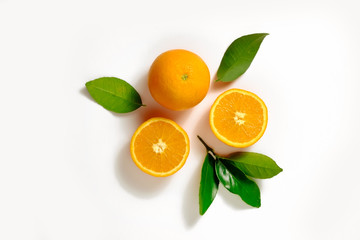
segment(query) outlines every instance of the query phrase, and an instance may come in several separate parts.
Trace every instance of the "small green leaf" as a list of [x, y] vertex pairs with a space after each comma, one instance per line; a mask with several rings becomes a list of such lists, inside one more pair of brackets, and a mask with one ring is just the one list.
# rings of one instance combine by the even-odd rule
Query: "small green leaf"
[[278, 166], [274, 160], [267, 156], [262, 154], [251, 152], [239, 152], [231, 154], [228, 158], [222, 158], [223, 162], [229, 163], [233, 165], [239, 169], [247, 175], [255, 178], [264, 179], [273, 177], [280, 173], [283, 169]]
[[231, 44], [227, 49], [221, 61], [219, 68], [217, 72], [217, 81], [228, 82], [233, 81], [246, 72], [253, 60], [263, 40], [269, 33], [258, 33], [240, 37], [231, 43]]
[[251, 206], [259, 208], [261, 206], [260, 191], [256, 183], [248, 178], [246, 176], [242, 171], [234, 167], [233, 165], [224, 163], [219, 159], [215, 164], [216, 174], [223, 186], [231, 192], [240, 196], [244, 202]]
[[142, 106], [143, 106], [141, 98], [139, 94], [130, 84], [123, 80], [118, 78], [112, 77], [103, 77], [90, 81], [85, 84], [88, 91], [95, 101], [106, 109], [118, 113], [125, 113], [133, 111]]
[[209, 154], [207, 154], [204, 161], [202, 168], [201, 175], [200, 187], [199, 192], [199, 211], [202, 216], [207, 210], [213, 201], [217, 193], [218, 189], [219, 181], [216, 175], [215, 170], [215, 159]]

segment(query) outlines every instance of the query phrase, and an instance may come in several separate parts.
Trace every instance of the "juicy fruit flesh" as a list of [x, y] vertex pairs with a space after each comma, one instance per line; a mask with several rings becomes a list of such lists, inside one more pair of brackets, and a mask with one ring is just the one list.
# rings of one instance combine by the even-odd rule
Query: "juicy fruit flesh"
[[243, 90], [230, 90], [219, 96], [219, 100], [216, 100], [212, 109], [210, 123], [213, 131], [218, 138], [229, 145], [237, 147], [246, 147], [256, 142], [262, 135], [264, 133], [267, 122], [267, 110], [262, 100], [252, 94]]
[[132, 152], [135, 163], [144, 171], [155, 176], [166, 176], [175, 172], [182, 167], [189, 151], [187, 135], [185, 138], [184, 133], [180, 131], [171, 124], [163, 121], [154, 121], [142, 128], [132, 143], [133, 148]]

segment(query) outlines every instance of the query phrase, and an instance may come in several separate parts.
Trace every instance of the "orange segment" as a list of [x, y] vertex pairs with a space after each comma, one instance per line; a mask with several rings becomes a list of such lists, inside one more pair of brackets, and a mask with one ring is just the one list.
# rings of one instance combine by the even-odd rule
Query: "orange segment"
[[267, 125], [267, 108], [263, 101], [255, 94], [245, 90], [239, 89], [231, 89], [221, 94], [215, 101], [212, 106], [210, 112], [210, 125], [212, 130], [218, 139], [231, 146], [236, 147], [247, 147], [258, 141], [264, 133]]
[[145, 172], [153, 176], [159, 177], [163, 177], [171, 175], [178, 171], [184, 164], [188, 156], [190, 148], [189, 145], [189, 139], [187, 134], [178, 124], [171, 120], [163, 118], [151, 118], [145, 122], [137, 129], [132, 138], [130, 148], [132, 158], [138, 167]]

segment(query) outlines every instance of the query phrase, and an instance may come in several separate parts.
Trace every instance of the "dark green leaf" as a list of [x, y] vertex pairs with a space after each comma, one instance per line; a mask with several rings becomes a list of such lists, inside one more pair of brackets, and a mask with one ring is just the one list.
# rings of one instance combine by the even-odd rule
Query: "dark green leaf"
[[200, 187], [199, 192], [199, 211], [202, 216], [207, 210], [213, 201], [217, 193], [219, 182], [215, 172], [215, 160], [212, 155], [208, 153], [205, 158], [202, 168], [201, 175]]
[[95, 101], [106, 109], [118, 113], [125, 113], [130, 112], [135, 110], [141, 106], [143, 106], [141, 98], [137, 91], [128, 83], [121, 79], [113, 77], [102, 77], [86, 83], [86, 87], [88, 91]]
[[217, 72], [217, 81], [228, 82], [232, 81], [236, 79], [244, 73], [245, 73], [251, 64], [263, 40], [269, 33], [259, 33], [243, 36], [233, 41], [226, 51], [221, 61], [219, 68]]
[[260, 194], [260, 190], [255, 182], [247, 178], [245, 174], [240, 170], [236, 168], [230, 164], [224, 164], [221, 160], [217, 160], [215, 164], [216, 173], [219, 179], [223, 186], [231, 192], [240, 196], [244, 202], [254, 207], [260, 207], [261, 205]]
[[225, 162], [232, 164], [243, 172], [247, 175], [252, 177], [261, 179], [270, 178], [278, 174], [283, 170], [279, 167], [274, 160], [267, 156], [262, 154], [250, 152], [238, 152], [234, 153], [227, 158], [222, 158]]

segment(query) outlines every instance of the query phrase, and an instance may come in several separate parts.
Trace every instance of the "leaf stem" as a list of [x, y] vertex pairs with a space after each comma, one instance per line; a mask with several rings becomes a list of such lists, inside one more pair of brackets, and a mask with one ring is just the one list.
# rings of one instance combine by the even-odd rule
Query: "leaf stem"
[[213, 149], [208, 146], [202, 138], [198, 135], [197, 136], [198, 138], [202, 143], [205, 147], [207, 151], [209, 151], [213, 152]]
[[198, 135], [197, 136], [202, 143], [205, 147], [209, 155], [215, 160], [217, 160], [217, 156], [214, 152], [212, 148], [208, 146], [202, 138]]
[[209, 149], [208, 154], [212, 156], [214, 160], [217, 160], [218, 159], [215, 153], [211, 150], [210, 151]]

